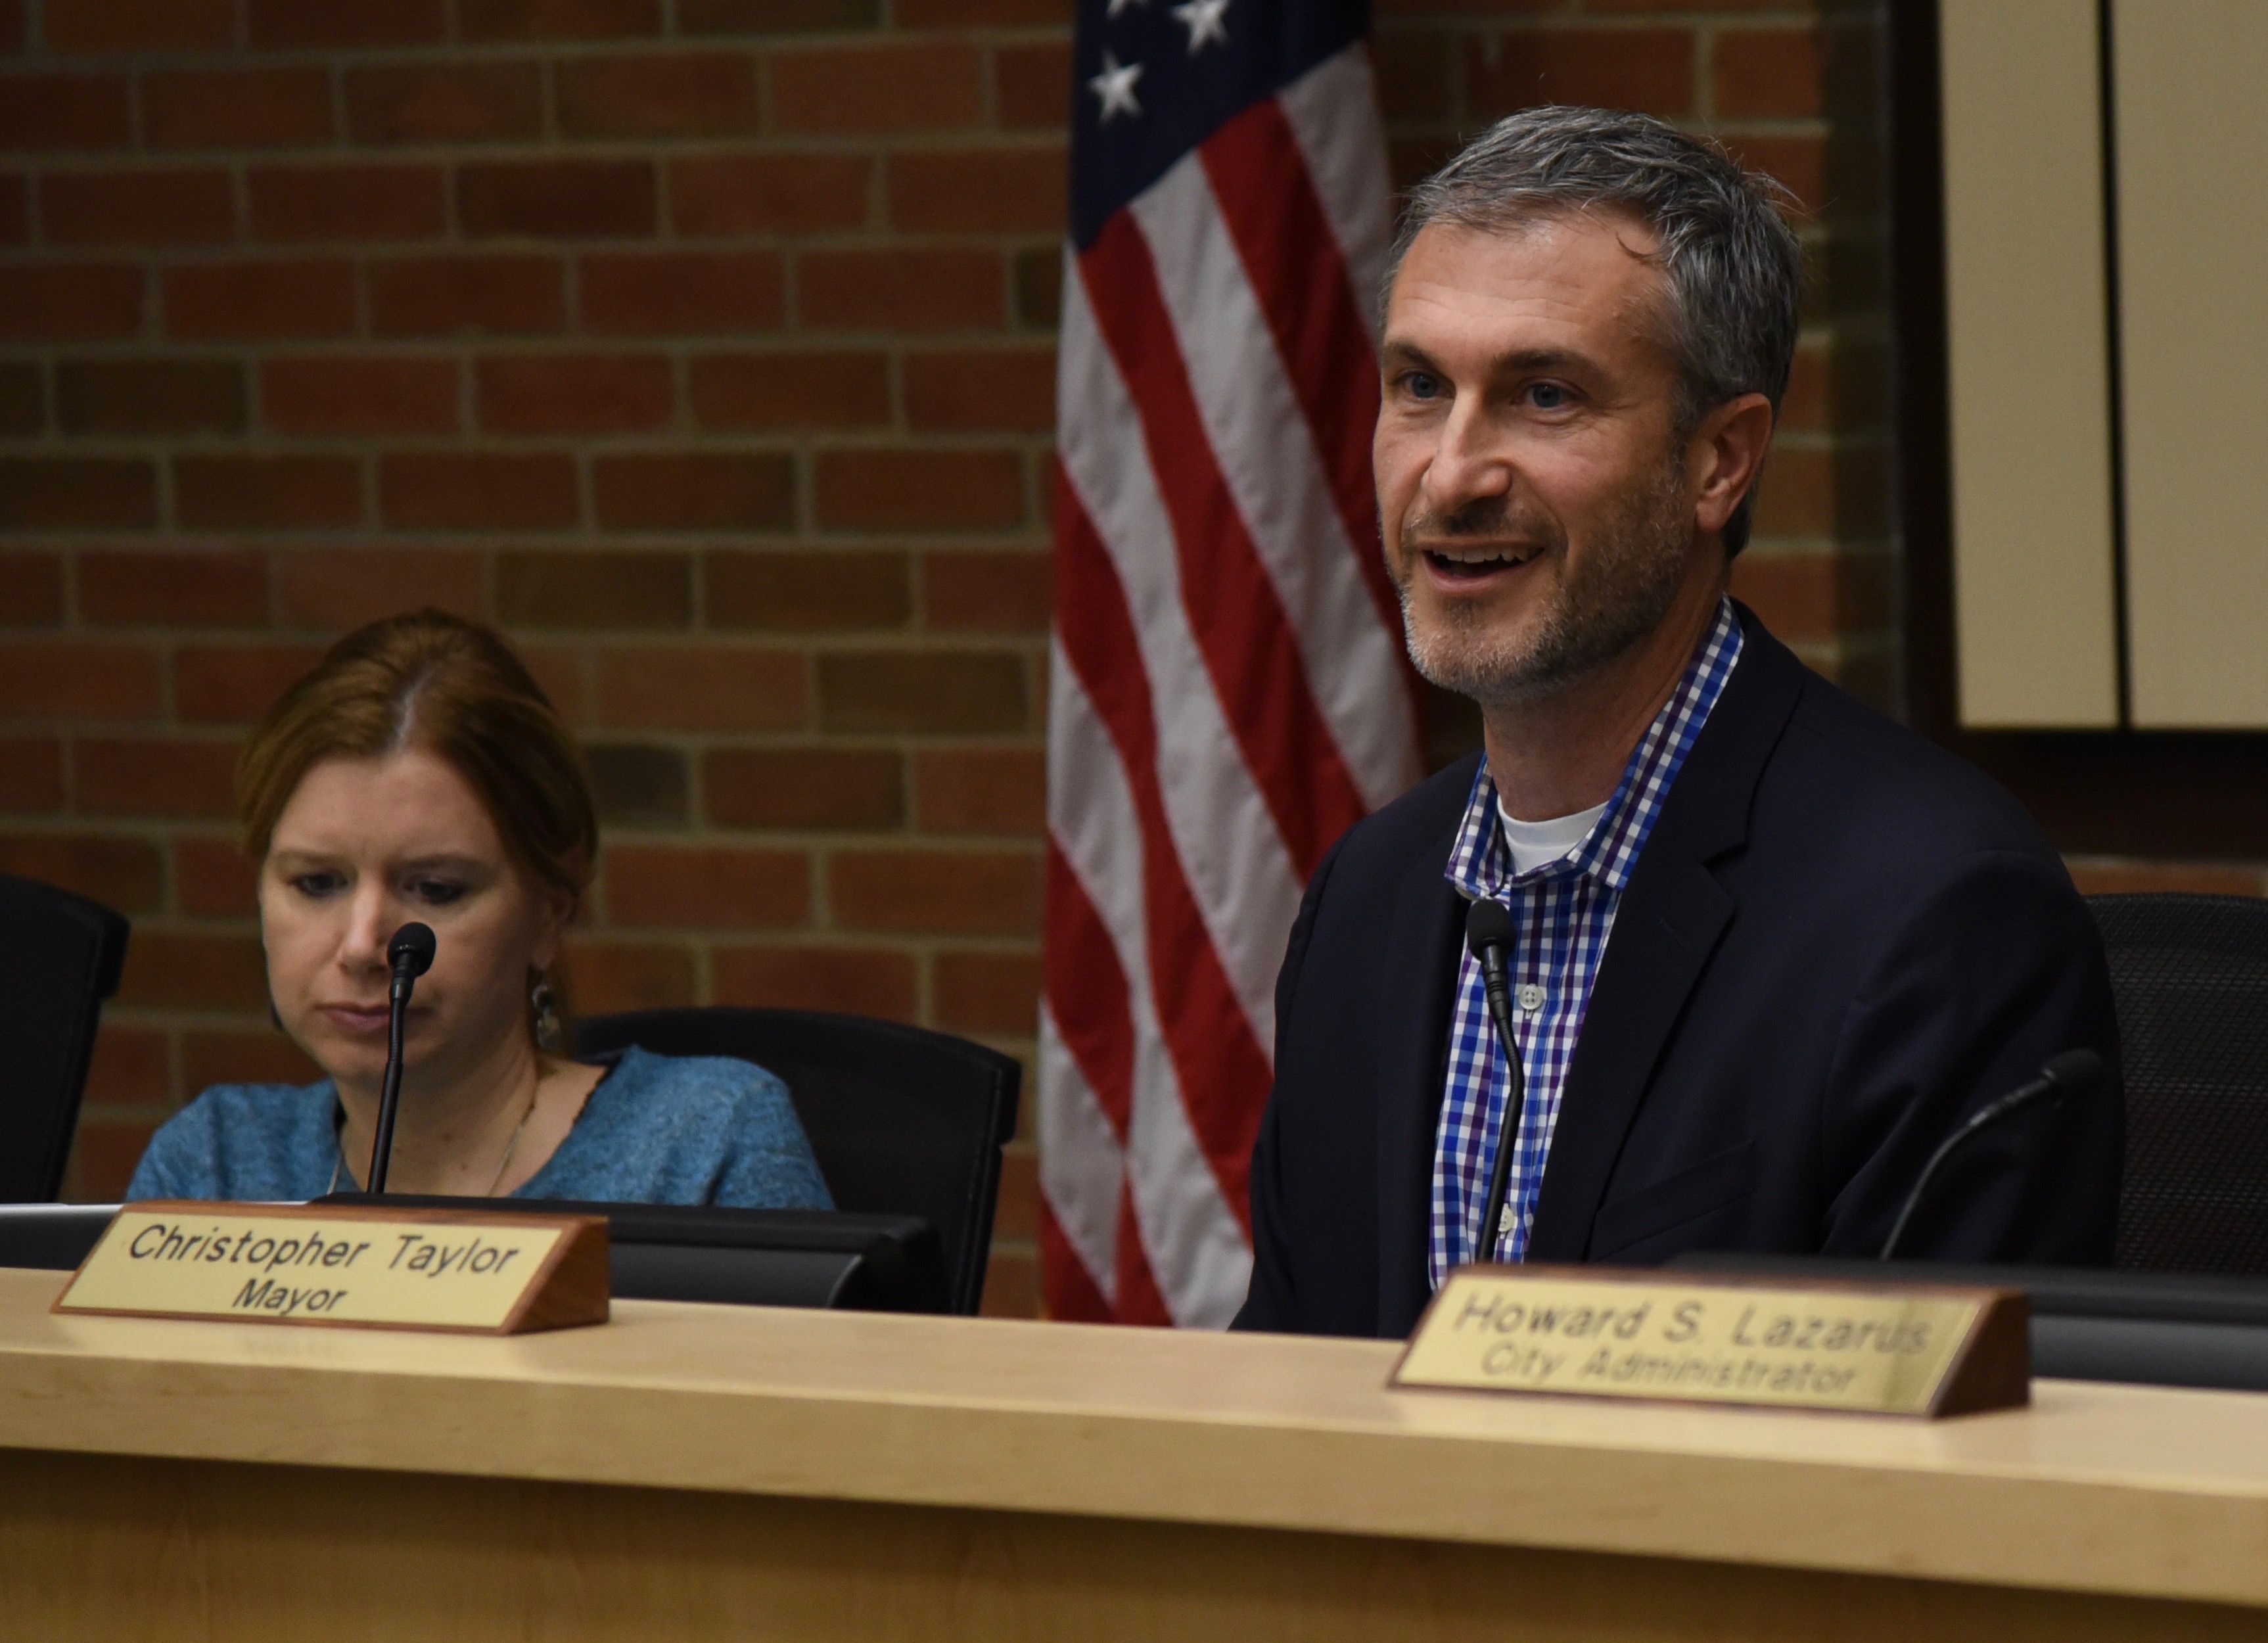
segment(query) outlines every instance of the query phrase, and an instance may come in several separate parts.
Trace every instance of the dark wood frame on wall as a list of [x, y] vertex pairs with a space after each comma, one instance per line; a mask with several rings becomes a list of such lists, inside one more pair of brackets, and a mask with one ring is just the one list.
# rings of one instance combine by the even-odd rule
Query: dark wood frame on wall
[[[1967, 731], [1959, 725], [1953, 600], [1948, 397], [1937, 0], [1889, 0], [1887, 7], [1893, 308], [1896, 358], [1896, 480], [1904, 561], [1904, 660], [1909, 714], [1916, 729], [1992, 773], [2020, 798], [2066, 852], [2257, 859], [2268, 856], [2268, 733]], [[2122, 716], [2124, 700], [2123, 559], [2119, 605]], [[2123, 506], [2114, 495], [2117, 538], [2123, 556]]]

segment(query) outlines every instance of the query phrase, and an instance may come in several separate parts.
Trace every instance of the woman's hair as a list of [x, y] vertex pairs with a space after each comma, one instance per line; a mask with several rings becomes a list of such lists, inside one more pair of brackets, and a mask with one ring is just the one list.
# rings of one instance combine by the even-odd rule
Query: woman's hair
[[548, 697], [503, 639], [487, 627], [427, 608], [372, 623], [343, 637], [279, 700], [248, 740], [238, 762], [235, 791], [246, 851], [256, 859], [266, 857], [277, 820], [308, 770], [325, 758], [374, 758], [412, 748], [432, 752], [451, 765], [477, 793], [512, 859], [539, 890], [578, 908], [594, 869], [598, 828], [590, 787], [577, 746]]

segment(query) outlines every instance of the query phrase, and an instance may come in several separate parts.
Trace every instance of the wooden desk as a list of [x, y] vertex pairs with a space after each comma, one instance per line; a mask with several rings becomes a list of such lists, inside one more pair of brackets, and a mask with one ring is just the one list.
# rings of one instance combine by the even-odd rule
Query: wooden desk
[[57, 1274], [0, 1271], [0, 1629], [11, 1638], [135, 1638], [994, 1639], [2257, 1639], [2268, 1635], [2268, 1397], [2043, 1382], [2033, 1410], [1940, 1423], [1386, 1392], [1390, 1345], [1124, 1331], [1073, 1326], [618, 1303], [612, 1325], [512, 1340], [50, 1316]]

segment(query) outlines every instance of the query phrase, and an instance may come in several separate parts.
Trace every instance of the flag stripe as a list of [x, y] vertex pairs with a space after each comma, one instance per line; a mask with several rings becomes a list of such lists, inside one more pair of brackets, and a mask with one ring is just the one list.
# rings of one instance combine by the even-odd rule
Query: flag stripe
[[1095, 1283], [1086, 1263], [1070, 1243], [1052, 1208], [1049, 1197], [1043, 1195], [1038, 1206], [1038, 1236], [1043, 1283], [1049, 1315], [1058, 1320], [1085, 1323], [1106, 1323], [1116, 1321], [1113, 1305]]
[[1406, 692], [1397, 616], [1393, 626], [1368, 604], [1360, 561], [1376, 557], [1376, 538], [1366, 512], [1361, 538], [1351, 538], [1332, 503], [1330, 481], [1257, 295], [1228, 234], [1205, 169], [1193, 156], [1163, 177], [1132, 209], [1160, 276], [1160, 289], [1190, 373], [1196, 406], [1231, 495], [1285, 611], [1329, 732], [1370, 807], [1394, 796], [1414, 780], [1409, 727], [1377, 706]]
[[1370, 51], [1360, 47], [1333, 55], [1286, 87], [1277, 99], [1306, 157], [1307, 172], [1344, 260], [1359, 310], [1368, 333], [1375, 336], [1392, 233], [1391, 187]]
[[1040, 1177], [1042, 1201], [1060, 1207], [1056, 1231], [1064, 1246], [1061, 1255], [1076, 1262], [1107, 1308], [1116, 1284], [1117, 1221], [1116, 1207], [1126, 1175], [1124, 1125], [1115, 1126], [1057, 1028], [1051, 1009], [1042, 1003], [1038, 1063], [1047, 1097], [1039, 1110]]
[[[1130, 400], [1094, 330], [1083, 284], [1075, 276], [1066, 285], [1059, 345], [1064, 394], [1094, 409], [1094, 417], [1063, 432], [1062, 486], [1106, 549], [1134, 621], [1145, 672], [1132, 680], [1097, 679], [1098, 691], [1142, 691], [1160, 739], [1158, 771], [1174, 844], [1216, 951], [1263, 1045], [1273, 1043], [1273, 977], [1304, 884], [1233, 735], [1187, 620], [1167, 515]], [[1051, 772], [1050, 792], [1076, 807], [1079, 771], [1069, 765]], [[1058, 763], [1079, 760], [1078, 748], [1051, 739]], [[1121, 859], [1135, 859], [1130, 838]]]
[[1230, 497], [1204, 426], [1147, 247], [1130, 217], [1114, 217], [1079, 261], [1092, 314], [1130, 394], [1174, 532], [1185, 608], [1228, 722], [1303, 880], [1314, 872], [1329, 844], [1367, 808], [1313, 699], [1286, 616]]

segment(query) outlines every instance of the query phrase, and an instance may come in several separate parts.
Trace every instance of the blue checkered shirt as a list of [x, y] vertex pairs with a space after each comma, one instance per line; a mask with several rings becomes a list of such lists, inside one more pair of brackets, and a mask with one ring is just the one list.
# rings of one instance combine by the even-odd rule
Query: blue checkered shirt
[[[1525, 1084], [1506, 1193], [1505, 1223], [1494, 1257], [1516, 1262], [1524, 1256], [1565, 1082], [1623, 892], [1674, 780], [1739, 658], [1743, 641], [1737, 616], [1727, 600], [1674, 692], [1637, 746], [1616, 790], [1582, 844], [1558, 860], [1515, 878], [1503, 837], [1497, 787], [1483, 762], [1445, 873], [1466, 898], [1491, 897], [1507, 905], [1516, 938], [1508, 965]], [[1489, 1016], [1480, 963], [1467, 951], [1461, 962], [1431, 1193], [1429, 1270], [1435, 1287], [1453, 1267], [1476, 1257], [1482, 1214], [1509, 1085]]]

